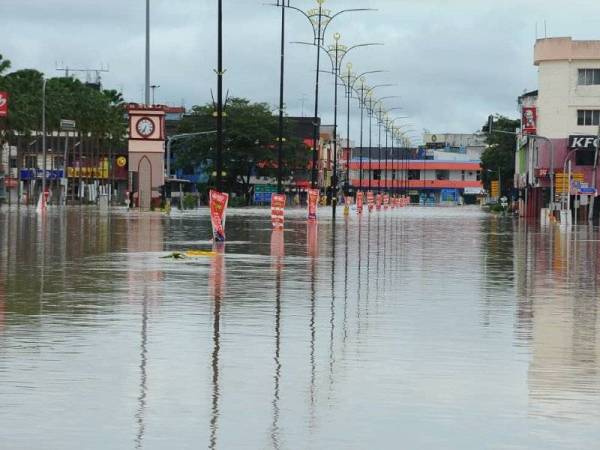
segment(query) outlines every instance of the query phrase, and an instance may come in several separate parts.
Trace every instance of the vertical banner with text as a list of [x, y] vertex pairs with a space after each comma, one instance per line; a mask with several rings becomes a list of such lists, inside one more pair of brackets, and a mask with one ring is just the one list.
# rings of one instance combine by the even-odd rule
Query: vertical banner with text
[[320, 195], [320, 191], [317, 189], [308, 189], [308, 222], [313, 223], [317, 223], [317, 208]]
[[382, 194], [378, 193], [376, 196], [375, 205], [376, 203], [376, 210], [379, 211], [381, 210], [382, 202]]
[[273, 228], [278, 229], [284, 229], [284, 216], [286, 201], [286, 196], [283, 194], [273, 194], [271, 198], [271, 214], [272, 224]]
[[369, 212], [372, 212], [374, 205], [374, 194], [372, 191], [368, 191], [367, 194], [367, 203]]
[[210, 190], [209, 197], [211, 222], [213, 231], [214, 241], [221, 242], [225, 241], [225, 225], [226, 211], [228, 204], [228, 199], [229, 195], [215, 190]]
[[362, 214], [363, 210], [363, 193], [364, 192], [360, 191], [358, 192], [357, 193], [356, 206], [357, 212], [358, 214]]

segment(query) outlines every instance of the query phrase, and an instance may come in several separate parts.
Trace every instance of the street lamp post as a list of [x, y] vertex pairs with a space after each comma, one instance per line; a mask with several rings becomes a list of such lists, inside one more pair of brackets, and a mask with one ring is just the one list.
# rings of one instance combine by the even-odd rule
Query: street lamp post
[[[283, 135], [284, 113], [284, 81], [285, 59], [285, 17], [286, 7], [285, 0], [278, 1], [276, 6], [281, 6], [281, 33], [280, 56], [280, 80], [279, 103], [278, 132], [277, 179], [277, 187], [279, 195], [283, 193], [282, 179], [283, 169]], [[289, 7], [289, 0], [287, 2]]]
[[223, 125], [223, 63], [222, 59], [223, 55], [223, 21], [222, 0], [218, 0], [218, 56], [217, 79], [217, 109], [216, 126], [217, 130], [216, 163], [216, 186], [218, 191], [222, 191], [222, 157], [224, 144]]
[[145, 47], [145, 94], [144, 98], [145, 102], [145, 105], [149, 105], [150, 97], [150, 0], [146, 0], [146, 24]]
[[348, 12], [371, 11], [374, 9], [366, 8], [356, 8], [343, 10], [333, 14], [331, 10], [323, 8], [324, 0], [316, 0], [318, 7], [309, 10], [305, 12], [299, 8], [292, 6], [288, 3], [285, 7], [290, 8], [302, 14], [308, 20], [312, 27], [313, 31], [313, 43], [317, 48], [315, 82], [315, 104], [313, 122], [313, 148], [311, 178], [311, 185], [313, 189], [318, 188], [317, 171], [319, 131], [320, 124], [318, 115], [319, 113], [319, 92], [320, 70], [320, 50], [324, 43], [327, 29], [334, 19], [340, 15]]
[[46, 132], [46, 89], [47, 79], [44, 77], [42, 87], [42, 145], [43, 161], [42, 166], [43, 170], [42, 179], [42, 184], [41, 201], [42, 209], [46, 209], [46, 198], [45, 194], [46, 190], [47, 160]]

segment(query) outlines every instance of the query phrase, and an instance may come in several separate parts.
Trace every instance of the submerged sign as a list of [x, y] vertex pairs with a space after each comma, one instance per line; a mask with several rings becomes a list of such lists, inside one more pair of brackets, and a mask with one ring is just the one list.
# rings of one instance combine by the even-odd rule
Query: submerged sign
[[571, 135], [569, 138], [569, 149], [591, 150], [595, 150], [598, 146], [598, 136], [588, 135], [589, 136], [583, 135]]

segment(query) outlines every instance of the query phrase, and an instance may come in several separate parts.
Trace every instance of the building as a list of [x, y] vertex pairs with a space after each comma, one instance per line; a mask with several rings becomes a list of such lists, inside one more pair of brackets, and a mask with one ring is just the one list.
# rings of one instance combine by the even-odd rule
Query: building
[[[539, 217], [540, 208], [547, 206], [557, 209], [566, 208], [569, 180], [566, 168], [571, 164], [573, 184], [571, 195], [581, 192], [591, 192], [588, 188], [599, 188], [595, 166], [597, 139], [600, 129], [600, 41], [578, 41], [568, 37], [537, 39], [534, 49], [534, 65], [538, 67], [538, 89], [518, 97], [522, 121], [516, 156], [515, 185], [520, 191], [520, 211], [522, 216]], [[594, 209], [594, 195], [583, 199], [582, 205], [591, 204], [590, 208], [581, 208], [589, 211]], [[551, 178], [555, 180], [555, 199], [551, 198]]]
[[[350, 174], [352, 189], [368, 190], [370, 185], [373, 190], [385, 190], [398, 194], [409, 195], [412, 203], [427, 204], [454, 203], [475, 203], [476, 199], [484, 193], [481, 177], [481, 154], [485, 147], [485, 138], [479, 135], [443, 134], [427, 134], [423, 135], [425, 144], [418, 148], [362, 148], [353, 149], [350, 165]], [[360, 175], [361, 157], [362, 155], [362, 180]]]

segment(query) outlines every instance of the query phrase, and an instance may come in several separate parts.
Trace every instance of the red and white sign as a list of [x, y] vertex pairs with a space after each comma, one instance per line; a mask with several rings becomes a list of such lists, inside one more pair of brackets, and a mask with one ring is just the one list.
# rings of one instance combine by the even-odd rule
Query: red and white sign
[[357, 200], [356, 198], [357, 212], [358, 214], [362, 214], [363, 210], [363, 192], [359, 191], [358, 193], [357, 191]]
[[384, 194], [383, 197], [383, 202], [384, 208], [386, 211], [389, 207], [390, 199], [389, 194]]
[[536, 134], [537, 130], [537, 107], [522, 107], [522, 128], [523, 134]]
[[320, 191], [317, 189], [308, 189], [308, 222], [313, 223], [317, 223], [317, 208], [320, 195]]
[[373, 209], [374, 205], [374, 194], [372, 191], [368, 191], [367, 194], [367, 202], [369, 211], [370, 213]]
[[8, 115], [8, 101], [9, 95], [8, 93], [4, 91], [0, 91], [0, 117], [7, 117]]
[[284, 216], [286, 201], [286, 196], [283, 194], [272, 194], [271, 205], [271, 214], [272, 224], [273, 228], [278, 229], [284, 229]]
[[375, 200], [376, 206], [376, 210], [379, 211], [381, 210], [382, 202], [382, 194], [377, 194], [376, 197], [376, 202]]
[[228, 194], [216, 191], [217, 190], [211, 190], [209, 194], [210, 212], [214, 241], [221, 242], [225, 241], [225, 227], [226, 211], [228, 204]]

